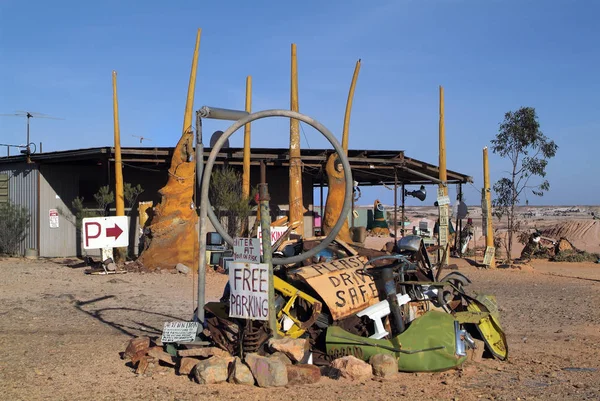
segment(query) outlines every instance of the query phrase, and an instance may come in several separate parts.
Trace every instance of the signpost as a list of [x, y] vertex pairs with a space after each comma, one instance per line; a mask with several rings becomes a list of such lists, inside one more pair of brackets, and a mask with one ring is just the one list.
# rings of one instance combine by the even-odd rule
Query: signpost
[[260, 252], [261, 248], [260, 243], [260, 239], [256, 238], [234, 238], [234, 243], [233, 247], [234, 253], [234, 261], [239, 262], [260, 263]]
[[57, 209], [50, 209], [49, 212], [49, 227], [52, 229], [59, 228], [59, 214]]
[[248, 263], [232, 262], [229, 271], [230, 299], [229, 317], [259, 320], [269, 320], [269, 301], [268, 297], [269, 281], [269, 265], [264, 263]]
[[102, 249], [102, 260], [112, 259], [113, 255], [113, 248], [125, 247], [129, 246], [128, 220], [128, 216], [109, 216], [111, 217], [88, 218], [83, 219], [82, 223], [83, 229], [83, 249]]

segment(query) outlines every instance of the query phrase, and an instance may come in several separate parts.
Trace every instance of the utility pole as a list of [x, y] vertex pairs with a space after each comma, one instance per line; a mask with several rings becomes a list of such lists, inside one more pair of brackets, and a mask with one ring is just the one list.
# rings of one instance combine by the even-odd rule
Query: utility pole
[[[296, 229], [296, 233], [302, 236], [304, 235], [304, 213], [302, 183], [300, 143], [299, 121], [295, 119], [290, 119], [290, 156], [289, 179], [289, 224], [299, 223]], [[298, 82], [297, 67], [296, 44], [291, 44], [291, 85], [290, 108], [292, 111], [299, 112], [298, 95]]]
[[[444, 108], [444, 90], [442, 86], [439, 86], [439, 178], [441, 182], [439, 185], [440, 193], [443, 197], [448, 195], [447, 181], [446, 158], [445, 133]], [[448, 242], [448, 221], [449, 223], [448, 205], [438, 206], [440, 211], [439, 216], [439, 223], [438, 238], [439, 244], [442, 248], [439, 253], [440, 257], [444, 254], [444, 250]], [[441, 262], [448, 265], [449, 257], [449, 252], [445, 252], [445, 259]], [[444, 208], [446, 209], [445, 214], [441, 214]]]
[[[115, 170], [115, 194], [116, 216], [124, 216], [124, 204], [123, 181], [122, 161], [121, 154], [120, 138], [119, 117], [118, 107], [117, 86], [117, 72], [113, 70], [112, 75], [113, 103], [114, 138], [115, 156], [115, 162], [114, 166]], [[126, 253], [121, 248], [117, 252], [117, 257], [120, 261], [125, 259]]]
[[[250, 171], [251, 127], [251, 123], [247, 123], [244, 128], [244, 140], [243, 161], [242, 192], [244, 197], [248, 198], [250, 194]], [[247, 76], [246, 81], [246, 88], [245, 111], [251, 114], [252, 92], [252, 76]]]

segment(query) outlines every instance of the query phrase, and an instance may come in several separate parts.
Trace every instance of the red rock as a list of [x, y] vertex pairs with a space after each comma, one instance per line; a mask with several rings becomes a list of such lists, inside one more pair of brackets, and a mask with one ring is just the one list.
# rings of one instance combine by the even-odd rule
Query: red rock
[[180, 360], [179, 370], [179, 374], [182, 375], [189, 375], [193, 369], [200, 361], [199, 359], [189, 357], [185, 357]]
[[287, 372], [288, 378], [288, 384], [294, 385], [307, 384], [312, 384], [317, 382], [321, 379], [321, 374], [320, 370], [317, 366], [313, 365], [303, 365], [286, 365]]

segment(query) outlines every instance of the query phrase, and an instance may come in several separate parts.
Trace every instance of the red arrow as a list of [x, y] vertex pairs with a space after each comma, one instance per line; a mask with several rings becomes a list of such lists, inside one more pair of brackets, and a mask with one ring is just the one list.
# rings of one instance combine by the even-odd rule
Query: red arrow
[[114, 237], [114, 238], [116, 241], [123, 231], [115, 222], [115, 226], [112, 228], [106, 228], [106, 237]]

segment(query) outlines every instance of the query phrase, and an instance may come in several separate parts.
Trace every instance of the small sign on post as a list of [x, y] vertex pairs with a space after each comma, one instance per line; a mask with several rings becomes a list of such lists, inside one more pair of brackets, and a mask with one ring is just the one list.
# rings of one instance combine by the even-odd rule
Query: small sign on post
[[495, 254], [495, 247], [491, 247], [487, 246], [486, 249], [483, 262], [484, 265], [489, 266], [491, 263], [492, 259]]
[[232, 262], [229, 271], [230, 299], [229, 317], [259, 320], [268, 320], [269, 302], [268, 298], [269, 278], [269, 268], [268, 264], [260, 263], [262, 264]]
[[234, 261], [239, 262], [260, 263], [260, 240], [257, 238], [234, 238], [233, 252]]
[[[287, 227], [270, 227], [271, 237], [271, 242], [272, 246], [282, 235], [287, 231]], [[258, 239], [260, 243], [260, 254], [262, 255], [263, 251], [262, 246], [262, 232], [261, 227], [259, 224], [257, 233], [258, 235]]]
[[128, 217], [124, 216], [112, 216], [110, 217], [88, 218], [83, 219], [82, 223], [83, 237], [83, 249], [96, 249], [126, 247], [129, 245], [128, 222]]
[[191, 342], [195, 340], [198, 328], [199, 322], [166, 322], [164, 325], [161, 340], [163, 343], [186, 342]]

